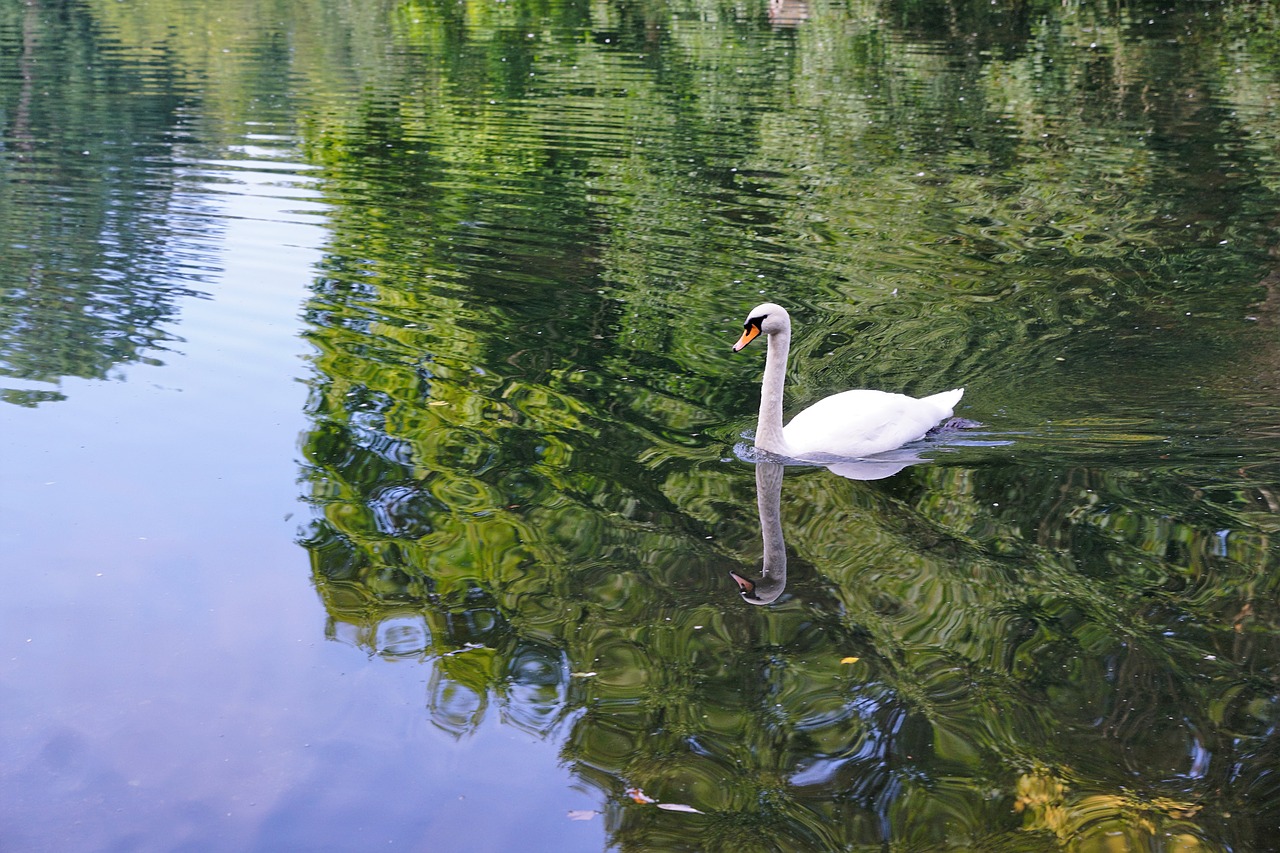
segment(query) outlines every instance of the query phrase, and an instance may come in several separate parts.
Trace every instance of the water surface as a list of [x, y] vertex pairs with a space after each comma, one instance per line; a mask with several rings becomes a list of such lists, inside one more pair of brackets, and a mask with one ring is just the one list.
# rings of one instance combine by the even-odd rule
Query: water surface
[[[635, 849], [1266, 849], [1276, 832], [1276, 534], [1279, 501], [1275, 102], [1280, 93], [1273, 12], [1249, 2], [1208, 6], [906, 3], [699, 5], [340, 3], [32, 2], [0, 13], [0, 365], [5, 579], [0, 833], [14, 849]], [[823, 468], [760, 469], [736, 447], [753, 427], [762, 353], [728, 351], [750, 306], [782, 301], [797, 321], [788, 389], [790, 410], [853, 385], [922, 394], [964, 385], [960, 415], [983, 425], [883, 479], [847, 479]], [[731, 574], [774, 581], [767, 605], [746, 604]]]

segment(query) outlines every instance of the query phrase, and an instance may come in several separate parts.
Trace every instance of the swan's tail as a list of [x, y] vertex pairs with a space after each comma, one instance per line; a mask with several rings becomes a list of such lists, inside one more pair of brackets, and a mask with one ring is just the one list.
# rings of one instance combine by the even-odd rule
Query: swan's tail
[[964, 392], [964, 388], [958, 388], [921, 398], [924, 400], [934, 404], [946, 410], [947, 416], [951, 415], [955, 407], [959, 402]]

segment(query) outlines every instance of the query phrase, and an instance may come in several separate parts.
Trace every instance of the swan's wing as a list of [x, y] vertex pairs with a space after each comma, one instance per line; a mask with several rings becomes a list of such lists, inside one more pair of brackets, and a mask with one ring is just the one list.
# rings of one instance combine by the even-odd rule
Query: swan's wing
[[952, 414], [952, 407], [962, 391], [954, 391], [919, 399], [899, 394], [859, 389], [836, 394], [819, 401], [796, 415], [785, 428], [784, 435], [789, 448], [802, 459], [808, 456], [830, 456], [858, 458], [888, 451], [920, 438], [938, 422]]

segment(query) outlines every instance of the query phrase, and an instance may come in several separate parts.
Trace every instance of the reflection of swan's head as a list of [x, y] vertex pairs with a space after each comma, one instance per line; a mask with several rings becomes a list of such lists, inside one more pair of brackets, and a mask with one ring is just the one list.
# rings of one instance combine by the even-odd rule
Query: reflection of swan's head
[[767, 605], [773, 603], [785, 589], [786, 585], [785, 566], [782, 576], [772, 578], [767, 575], [762, 576], [759, 580], [755, 581], [730, 570], [730, 575], [738, 585], [743, 600], [750, 604], [761, 605]]
[[744, 330], [742, 336], [733, 348], [735, 352], [739, 351], [760, 334], [771, 335], [790, 331], [791, 324], [789, 315], [785, 308], [774, 303], [764, 303], [753, 308], [744, 324]]

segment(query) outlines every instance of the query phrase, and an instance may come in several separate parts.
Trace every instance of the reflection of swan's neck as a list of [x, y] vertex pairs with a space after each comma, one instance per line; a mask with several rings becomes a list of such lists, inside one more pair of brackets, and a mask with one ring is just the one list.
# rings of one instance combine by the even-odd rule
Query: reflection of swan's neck
[[761, 462], [756, 465], [757, 498], [763, 545], [763, 565], [759, 579], [754, 581], [735, 572], [730, 573], [737, 583], [744, 601], [756, 605], [771, 605], [785, 590], [787, 575], [786, 554], [781, 521], [780, 498], [784, 467], [781, 463]]
[[790, 340], [790, 328], [768, 335], [765, 369], [761, 387], [761, 397], [755, 443], [759, 449], [782, 456], [788, 456], [786, 441], [783, 436], [782, 407], [785, 378]]
[[763, 545], [763, 556], [762, 579], [778, 579], [785, 585], [786, 573], [786, 552], [781, 520], [780, 503], [784, 466], [776, 463], [761, 463], [756, 466], [757, 498]]

